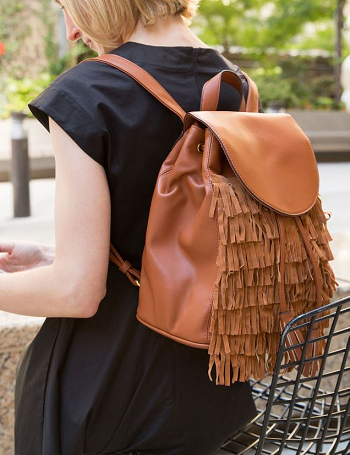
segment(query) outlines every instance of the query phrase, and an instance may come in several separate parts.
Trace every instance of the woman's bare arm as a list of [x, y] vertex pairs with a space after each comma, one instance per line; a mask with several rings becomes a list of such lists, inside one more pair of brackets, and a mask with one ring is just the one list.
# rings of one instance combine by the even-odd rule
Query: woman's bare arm
[[0, 310], [26, 315], [46, 317], [90, 317], [96, 313], [99, 304], [105, 295], [109, 256], [110, 228], [110, 197], [108, 184], [103, 167], [90, 157], [50, 118], [50, 130], [56, 163], [55, 224], [55, 248], [47, 246], [48, 257], [52, 258], [52, 264], [25, 271], [0, 275]]

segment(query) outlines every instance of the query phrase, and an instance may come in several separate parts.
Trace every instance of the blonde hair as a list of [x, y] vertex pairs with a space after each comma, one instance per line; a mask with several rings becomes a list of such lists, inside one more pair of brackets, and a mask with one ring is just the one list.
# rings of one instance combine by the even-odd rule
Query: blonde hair
[[198, 5], [200, 0], [60, 0], [59, 2], [66, 10], [71, 19], [79, 29], [83, 31], [89, 38], [97, 44], [102, 52], [109, 52], [127, 41], [133, 32], [139, 20], [143, 26], [154, 24], [157, 20], [161, 20], [171, 15], [180, 14], [187, 24], [190, 24], [197, 11]]

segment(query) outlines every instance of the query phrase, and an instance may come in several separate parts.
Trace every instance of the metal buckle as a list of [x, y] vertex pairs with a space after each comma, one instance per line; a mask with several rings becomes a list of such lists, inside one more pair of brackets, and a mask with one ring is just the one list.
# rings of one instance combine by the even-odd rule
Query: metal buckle
[[200, 153], [204, 151], [204, 143], [199, 143], [197, 146], [197, 151]]

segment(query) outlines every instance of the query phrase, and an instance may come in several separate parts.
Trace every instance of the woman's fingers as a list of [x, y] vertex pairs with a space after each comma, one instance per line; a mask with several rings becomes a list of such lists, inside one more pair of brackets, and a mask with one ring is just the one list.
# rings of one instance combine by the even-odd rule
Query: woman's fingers
[[11, 254], [15, 245], [13, 242], [0, 242], [0, 253], [7, 253]]
[[15, 269], [17, 268], [11, 263], [12, 262], [5, 260], [7, 259], [0, 258], [0, 270], [1, 270], [7, 273], [11, 273], [15, 271], [20, 271]]
[[27, 270], [37, 266], [43, 261], [43, 255], [40, 247], [36, 242], [0, 242], [0, 268], [9, 273]]
[[1, 271], [9, 273], [13, 271], [13, 267], [11, 265], [11, 261], [9, 261], [10, 254], [12, 253], [14, 247], [14, 243], [5, 242], [1, 242], [0, 245], [0, 273]]

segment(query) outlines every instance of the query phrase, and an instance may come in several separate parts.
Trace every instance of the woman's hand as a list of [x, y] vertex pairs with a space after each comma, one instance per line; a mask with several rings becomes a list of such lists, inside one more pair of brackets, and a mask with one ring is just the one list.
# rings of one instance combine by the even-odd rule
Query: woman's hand
[[55, 252], [55, 247], [40, 245], [35, 242], [0, 242], [0, 269], [8, 273], [18, 272], [52, 264], [54, 260]]

